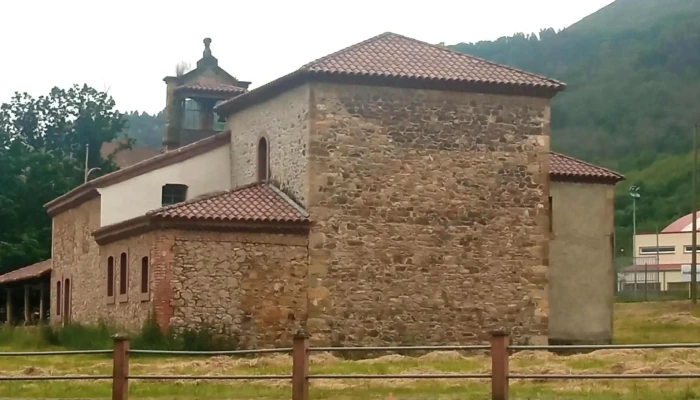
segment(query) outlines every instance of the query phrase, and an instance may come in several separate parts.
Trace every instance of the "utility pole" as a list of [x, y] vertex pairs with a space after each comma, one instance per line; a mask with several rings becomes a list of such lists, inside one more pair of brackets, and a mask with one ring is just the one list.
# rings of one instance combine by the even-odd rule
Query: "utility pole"
[[697, 209], [696, 202], [697, 180], [697, 167], [698, 159], [697, 138], [698, 128], [699, 124], [696, 124], [693, 133], [693, 163], [691, 197], [693, 217], [692, 224], [692, 248], [691, 271], [691, 297], [693, 305], [697, 303], [697, 224]]
[[636, 199], [640, 198], [639, 190], [639, 186], [631, 186], [629, 190], [629, 194], [633, 201], [633, 235], [632, 242], [633, 246], [632, 253], [633, 263], [635, 271], [634, 273], [635, 279], [634, 292], [635, 290], [635, 300], [637, 296], [637, 286], [638, 276], [637, 259], [636, 236]]
[[89, 144], [86, 144], [85, 162], [84, 171], [84, 183], [88, 183], [88, 177], [91, 172], [94, 171], [100, 170], [100, 168], [98, 167], [94, 167], [89, 169], [88, 161], [89, 149]]
[[85, 157], [84, 176], [84, 182], [87, 182], [88, 174], [89, 173], [88, 166], [89, 147], [89, 143], [86, 144]]

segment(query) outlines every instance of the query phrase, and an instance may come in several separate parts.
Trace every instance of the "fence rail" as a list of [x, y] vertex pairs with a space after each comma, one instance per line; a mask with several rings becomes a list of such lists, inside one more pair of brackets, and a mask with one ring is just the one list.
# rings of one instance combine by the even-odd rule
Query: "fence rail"
[[[115, 336], [113, 349], [105, 350], [26, 352], [0, 352], [0, 357], [112, 354], [114, 372], [110, 375], [19, 376], [0, 376], [0, 381], [106, 380], [112, 380], [112, 400], [127, 400], [129, 380], [292, 380], [292, 400], [309, 400], [309, 381], [316, 379], [491, 379], [491, 400], [507, 400], [509, 396], [509, 380], [516, 379], [555, 380], [591, 380], [648, 379], [700, 379], [700, 374], [537, 374], [510, 374], [509, 369], [509, 356], [511, 352], [522, 350], [543, 350], [552, 351], [618, 349], [659, 349], [700, 348], [700, 343], [637, 344], [619, 345], [553, 345], [549, 346], [517, 345], [509, 345], [509, 335], [501, 331], [492, 333], [490, 345], [440, 346], [396, 346], [374, 347], [310, 347], [308, 337], [302, 334], [295, 336], [292, 347], [254, 350], [220, 351], [186, 351], [130, 350], [128, 338]], [[464, 351], [489, 350], [491, 358], [491, 374], [475, 373], [387, 374], [311, 374], [309, 358], [311, 352], [374, 351], [427, 351], [430, 350], [459, 350]], [[223, 355], [257, 355], [271, 353], [292, 353], [292, 374], [276, 375], [129, 375], [129, 354], [218, 356]]]

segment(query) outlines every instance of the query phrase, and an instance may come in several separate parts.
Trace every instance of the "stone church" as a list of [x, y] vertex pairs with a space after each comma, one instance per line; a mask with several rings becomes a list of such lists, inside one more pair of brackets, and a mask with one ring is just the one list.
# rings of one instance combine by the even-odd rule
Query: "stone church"
[[50, 303], [50, 323], [96, 323], [102, 320], [136, 330], [152, 315], [162, 328], [208, 328], [237, 335], [244, 348], [286, 344], [297, 328], [303, 327], [316, 343], [340, 345], [472, 343], [484, 340], [492, 328], [506, 326], [516, 342], [595, 343], [611, 341], [613, 292], [613, 191], [620, 174], [550, 151], [550, 100], [566, 86], [561, 82], [387, 32], [311, 62], [289, 74], [252, 90], [219, 66], [208, 38], [196, 69], [166, 79], [167, 125], [161, 154], [83, 184], [44, 206], [53, 219]]

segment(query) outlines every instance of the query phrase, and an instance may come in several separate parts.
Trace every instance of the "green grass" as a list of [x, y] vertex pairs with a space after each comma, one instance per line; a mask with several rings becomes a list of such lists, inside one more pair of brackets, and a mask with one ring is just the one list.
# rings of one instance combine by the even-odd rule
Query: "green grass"
[[[544, 352], [520, 352], [511, 357], [511, 372], [516, 373], [634, 373], [654, 371], [700, 373], [700, 350], [605, 350], [592, 353], [565, 356]], [[700, 399], [700, 382], [696, 380], [657, 380], [575, 381], [512, 381], [511, 394], [513, 399], [544, 399], [619, 400], [646, 399], [673, 400]], [[490, 394], [489, 380], [424, 380], [412, 379], [334, 380], [312, 380], [310, 395], [311, 399], [335, 399], [358, 400], [385, 399], [391, 393], [397, 398], [466, 399], [486, 399]], [[616, 304], [615, 334], [617, 343], [700, 342], [700, 325], [696, 325], [700, 312], [685, 302], [664, 302]], [[421, 356], [388, 355], [370, 360], [347, 360], [328, 354], [313, 355], [311, 362], [311, 374], [489, 373], [490, 365], [488, 355], [451, 352], [437, 352]], [[234, 375], [289, 374], [291, 370], [291, 358], [285, 354], [258, 358], [142, 356], [131, 355], [129, 372], [133, 375]], [[134, 381], [130, 384], [130, 399], [285, 399], [290, 397], [290, 383], [286, 381]], [[31, 375], [110, 374], [112, 369], [111, 356], [89, 355], [0, 357], [0, 375]], [[71, 331], [48, 333], [38, 328], [0, 328], [0, 351], [60, 349], [53, 342], [68, 343], [72, 346], [109, 347], [102, 338], [112, 330], [102, 327], [97, 329], [75, 328]], [[111, 389], [109, 381], [24, 381], [0, 383], [0, 397], [43, 398], [109, 398]], [[81, 337], [88, 338], [87, 343], [79, 344]]]

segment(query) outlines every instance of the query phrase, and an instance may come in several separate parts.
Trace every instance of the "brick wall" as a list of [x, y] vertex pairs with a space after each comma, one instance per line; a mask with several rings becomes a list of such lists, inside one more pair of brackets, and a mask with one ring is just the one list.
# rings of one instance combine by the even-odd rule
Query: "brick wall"
[[517, 341], [534, 341], [547, 333], [547, 207], [549, 147], [549, 103], [546, 99], [317, 83], [311, 87], [312, 115], [309, 149], [309, 210], [315, 223], [310, 237], [309, 296], [309, 329], [316, 341], [336, 344], [425, 343], [466, 342], [484, 340], [489, 329], [506, 323]]

